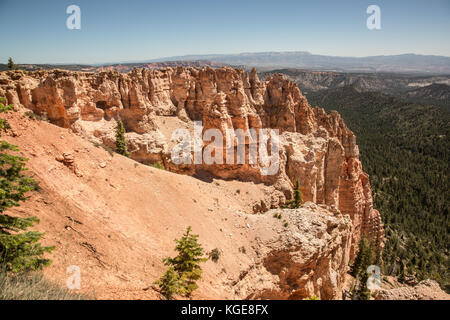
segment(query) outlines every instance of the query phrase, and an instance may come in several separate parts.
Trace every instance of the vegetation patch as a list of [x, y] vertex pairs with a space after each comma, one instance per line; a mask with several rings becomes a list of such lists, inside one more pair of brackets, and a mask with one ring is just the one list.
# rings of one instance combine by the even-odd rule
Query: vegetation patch
[[11, 274], [6, 272], [4, 267], [2, 272], [0, 270], [0, 300], [86, 300], [91, 299], [87, 296], [82, 294], [72, 292], [60, 286], [45, 279], [40, 272]]
[[450, 293], [450, 277], [448, 244], [450, 243], [450, 217], [449, 213], [450, 205], [448, 194], [450, 187], [449, 172], [450, 154], [450, 114], [448, 109], [410, 102], [377, 92], [360, 92], [351, 86], [307, 94], [310, 103], [324, 108], [328, 111], [337, 110], [342, 116], [345, 122], [356, 135], [364, 170], [369, 174], [374, 198], [374, 207], [380, 211], [385, 227], [387, 239], [383, 254], [383, 275], [401, 276], [403, 272], [419, 281], [429, 278], [438, 281], [444, 290]]

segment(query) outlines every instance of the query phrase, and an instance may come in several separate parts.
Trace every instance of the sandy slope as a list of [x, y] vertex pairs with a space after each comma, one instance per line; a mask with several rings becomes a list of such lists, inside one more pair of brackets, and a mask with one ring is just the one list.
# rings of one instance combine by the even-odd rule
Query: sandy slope
[[[252, 214], [251, 205], [268, 195], [270, 188], [250, 183], [216, 180], [206, 182], [187, 176], [179, 175], [145, 166], [117, 154], [111, 155], [101, 147], [97, 147], [67, 130], [42, 121], [31, 120], [20, 110], [7, 115], [12, 128], [3, 138], [19, 146], [23, 155], [29, 158], [30, 173], [40, 182], [41, 190], [32, 194], [30, 200], [18, 208], [10, 209], [10, 213], [24, 216], [35, 215], [42, 221], [36, 229], [47, 232], [43, 243], [57, 246], [51, 256], [54, 262], [45, 272], [47, 276], [64, 284], [67, 278], [66, 268], [72, 264], [81, 267], [82, 291], [103, 298], [142, 299], [159, 297], [150, 285], [166, 269], [161, 260], [168, 255], [173, 255], [174, 239], [180, 237], [188, 225], [192, 226], [194, 233], [200, 234], [200, 241], [207, 252], [217, 247], [222, 253], [218, 264], [208, 260], [204, 265], [204, 277], [194, 298], [233, 298], [229, 283], [238, 277], [240, 271], [248, 267], [255, 256], [252, 246], [256, 236], [263, 237], [260, 227], [257, 235], [252, 225], [258, 217]], [[66, 151], [74, 155], [76, 165], [83, 176], [79, 177], [71, 169], [54, 159]], [[269, 236], [275, 232], [269, 225], [265, 229]], [[238, 250], [243, 246], [247, 248], [245, 254]]]

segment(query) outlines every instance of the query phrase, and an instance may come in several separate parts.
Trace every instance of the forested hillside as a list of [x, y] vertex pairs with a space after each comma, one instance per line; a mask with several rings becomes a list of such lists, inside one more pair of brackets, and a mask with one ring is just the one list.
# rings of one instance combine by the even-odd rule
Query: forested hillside
[[413, 275], [419, 280], [429, 278], [437, 279], [448, 293], [450, 289], [449, 256], [449, 236], [450, 232], [449, 209], [449, 156], [450, 144], [449, 140], [450, 120], [449, 112], [437, 107], [418, 104], [406, 101], [376, 92], [361, 92], [348, 85], [347, 87], [318, 91], [307, 95], [308, 100], [312, 106], [320, 106], [328, 111], [337, 110], [342, 116], [347, 124], [356, 134], [364, 169], [369, 174], [374, 195], [375, 206], [381, 213], [385, 224], [387, 239], [383, 256], [385, 274], [394, 275], [404, 278]]

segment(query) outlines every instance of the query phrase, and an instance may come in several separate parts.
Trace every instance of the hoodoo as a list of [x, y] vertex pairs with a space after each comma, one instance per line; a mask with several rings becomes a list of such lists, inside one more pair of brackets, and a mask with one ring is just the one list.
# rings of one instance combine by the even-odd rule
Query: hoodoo
[[[235, 179], [273, 185], [278, 191], [261, 207], [276, 208], [291, 196], [293, 184], [298, 178], [305, 201], [337, 207], [341, 212], [350, 216], [353, 222], [352, 256], [362, 231], [380, 241], [383, 237], [383, 229], [379, 213], [374, 209], [369, 178], [363, 171], [355, 136], [347, 127], [339, 114], [335, 112], [328, 114], [321, 108], [311, 108], [296, 84], [280, 74], [271, 75], [264, 81], [260, 81], [254, 69], [249, 73], [228, 67], [216, 68], [177, 67], [154, 70], [136, 68], [124, 75], [113, 71], [97, 73], [72, 72], [59, 70], [30, 72], [26, 75], [20, 71], [3, 72], [0, 77], [0, 95], [6, 96], [9, 102], [27, 108], [40, 115], [45, 114], [52, 123], [69, 128], [92, 141], [114, 147], [114, 128], [119, 117], [124, 123], [131, 158], [147, 164], [161, 161], [169, 171], [193, 175], [206, 172], [222, 179]], [[193, 131], [194, 121], [202, 121], [204, 130], [211, 128], [218, 129], [226, 136], [227, 130], [241, 129], [245, 132], [251, 129], [265, 128], [278, 129], [280, 133], [279, 162], [280, 167], [274, 175], [262, 175], [259, 164], [244, 163], [235, 165], [196, 163], [177, 165], [172, 162], [170, 154], [177, 141], [171, 141], [172, 132], [179, 127]]]

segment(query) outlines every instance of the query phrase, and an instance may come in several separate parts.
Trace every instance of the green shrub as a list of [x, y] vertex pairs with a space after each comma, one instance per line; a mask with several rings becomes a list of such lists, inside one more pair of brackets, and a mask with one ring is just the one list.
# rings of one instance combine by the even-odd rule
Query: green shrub
[[320, 300], [317, 296], [313, 294], [313, 295], [302, 300]]
[[47, 114], [44, 111], [42, 115], [35, 114], [33, 111], [28, 111], [23, 114], [29, 118], [29, 119], [33, 120], [46, 121], [48, 122]]
[[110, 147], [102, 143], [94, 142], [96, 141], [91, 141], [94, 146], [98, 148], [100, 147], [104, 149], [106, 151], [112, 156], [114, 156], [114, 150]]
[[153, 167], [158, 169], [165, 170], [165, 168], [164, 164], [160, 161], [157, 162], [151, 165]]
[[298, 179], [297, 178], [294, 191], [294, 195], [293, 199], [286, 202], [286, 207], [288, 208], [295, 209], [301, 207], [301, 206], [303, 202], [301, 189], [300, 191], [300, 184]]
[[209, 254], [209, 256], [212, 261], [217, 263], [218, 259], [219, 261], [220, 255], [220, 251], [216, 248], [212, 250]]

